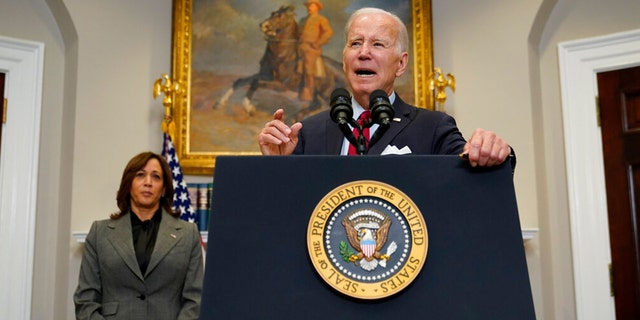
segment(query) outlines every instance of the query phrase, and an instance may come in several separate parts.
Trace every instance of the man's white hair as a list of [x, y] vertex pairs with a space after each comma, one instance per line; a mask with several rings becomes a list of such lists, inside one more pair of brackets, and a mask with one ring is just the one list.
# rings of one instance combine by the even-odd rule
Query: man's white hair
[[394, 19], [396, 23], [399, 33], [399, 38], [396, 44], [397, 49], [399, 54], [403, 52], [408, 52], [409, 43], [408, 32], [406, 26], [402, 20], [395, 14], [378, 8], [368, 7], [367, 7], [356, 10], [350, 17], [347, 22], [345, 26], [344, 32], [345, 38], [348, 42], [348, 34], [350, 29], [353, 22], [358, 16], [368, 14], [383, 14], [388, 16]]

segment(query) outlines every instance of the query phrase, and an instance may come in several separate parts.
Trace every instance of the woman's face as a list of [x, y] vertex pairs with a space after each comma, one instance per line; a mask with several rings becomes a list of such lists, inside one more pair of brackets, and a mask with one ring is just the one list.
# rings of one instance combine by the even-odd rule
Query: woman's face
[[139, 213], [143, 211], [151, 211], [155, 212], [159, 207], [160, 199], [164, 193], [163, 176], [162, 169], [158, 160], [153, 158], [146, 163], [145, 167], [140, 170], [136, 173], [132, 182], [131, 191], [131, 208], [134, 212]]

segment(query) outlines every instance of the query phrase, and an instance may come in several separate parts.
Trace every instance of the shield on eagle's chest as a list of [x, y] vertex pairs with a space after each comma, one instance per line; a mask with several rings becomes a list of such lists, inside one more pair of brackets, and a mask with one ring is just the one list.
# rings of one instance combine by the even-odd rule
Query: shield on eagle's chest
[[376, 246], [376, 242], [371, 236], [370, 232], [368, 231], [367, 231], [365, 236], [361, 241], [361, 248], [363, 253], [367, 258], [371, 258], [375, 252]]

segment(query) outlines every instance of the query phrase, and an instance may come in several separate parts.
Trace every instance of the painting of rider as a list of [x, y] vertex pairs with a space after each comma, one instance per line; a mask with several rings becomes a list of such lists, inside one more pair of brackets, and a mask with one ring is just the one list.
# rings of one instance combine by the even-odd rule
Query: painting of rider
[[[410, 24], [412, 9], [411, 0], [392, 1], [380, 0], [193, 0], [192, 12], [190, 101], [189, 146], [191, 152], [212, 152], [217, 154], [258, 153], [256, 138], [264, 123], [269, 120], [276, 109], [284, 108], [291, 122], [295, 122], [329, 107], [329, 98], [332, 91], [337, 87], [348, 88], [342, 69], [342, 51], [344, 44], [344, 26], [350, 14], [360, 7], [378, 7], [395, 13]], [[399, 94], [407, 101], [414, 101], [413, 77], [404, 76], [397, 81]]]

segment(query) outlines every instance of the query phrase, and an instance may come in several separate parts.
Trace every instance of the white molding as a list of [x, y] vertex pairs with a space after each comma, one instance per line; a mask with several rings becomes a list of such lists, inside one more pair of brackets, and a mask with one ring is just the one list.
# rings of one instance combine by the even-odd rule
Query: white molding
[[72, 236], [75, 238], [78, 243], [84, 243], [85, 241], [85, 239], [88, 233], [83, 231], [82, 232], [76, 231], [74, 232], [72, 232]]
[[522, 236], [524, 241], [532, 240], [534, 238], [538, 231], [538, 228], [526, 228], [522, 229]]
[[6, 97], [8, 101], [7, 120], [3, 127], [0, 161], [0, 269], [0, 309], [5, 319], [29, 319], [31, 313], [32, 283], [33, 273], [39, 151], [44, 51], [44, 43], [19, 40], [0, 36], [0, 71], [6, 73], [5, 86]]
[[640, 64], [640, 30], [620, 33], [600, 37], [560, 43], [558, 47], [562, 96], [562, 104], [570, 217], [577, 319], [615, 319], [615, 302], [610, 296], [609, 271], [608, 266], [611, 260], [607, 213], [605, 181], [600, 127], [597, 126], [595, 99], [597, 95], [597, 83], [596, 74], [599, 72], [625, 68]]
[[[538, 231], [538, 229], [536, 228], [529, 228], [525, 229], [522, 229], [523, 239], [525, 241], [533, 239]], [[73, 232], [72, 234], [78, 243], [84, 243], [86, 238], [87, 232]], [[201, 236], [204, 243], [208, 243], [208, 231], [201, 231]]]

